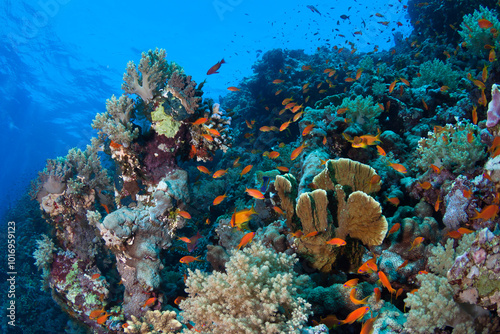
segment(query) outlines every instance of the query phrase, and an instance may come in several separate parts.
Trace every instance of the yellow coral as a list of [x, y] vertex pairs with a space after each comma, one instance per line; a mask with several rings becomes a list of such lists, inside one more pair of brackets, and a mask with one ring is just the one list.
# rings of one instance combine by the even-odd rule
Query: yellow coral
[[339, 184], [351, 187], [353, 191], [359, 190], [367, 193], [374, 192], [378, 192], [380, 189], [380, 181], [373, 184], [370, 183], [373, 176], [377, 175], [376, 171], [369, 166], [349, 159], [340, 158], [336, 160], [328, 160], [325, 165], [325, 169], [313, 179], [313, 183], [319, 188], [327, 190], [335, 190], [335, 184]]

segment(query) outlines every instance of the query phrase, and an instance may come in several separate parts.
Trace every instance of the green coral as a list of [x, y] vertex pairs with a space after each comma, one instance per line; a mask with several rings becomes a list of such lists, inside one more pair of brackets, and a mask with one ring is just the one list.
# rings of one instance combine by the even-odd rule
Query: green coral
[[[500, 40], [497, 35], [500, 30], [500, 22], [498, 19], [496, 12], [486, 7], [480, 6], [479, 11], [475, 10], [472, 14], [465, 15], [461, 24], [461, 28], [458, 32], [465, 43], [468, 51], [478, 56], [484, 55], [486, 50], [484, 46], [489, 44], [497, 49], [500, 49]], [[490, 21], [493, 25], [491, 28], [484, 29], [479, 26], [478, 20], [485, 19]]]
[[33, 256], [36, 260], [35, 265], [40, 269], [47, 268], [53, 260], [53, 253], [56, 249], [53, 242], [47, 235], [43, 234], [42, 239], [36, 240], [37, 248], [34, 253], [33, 251]]
[[371, 132], [376, 133], [378, 125], [378, 121], [377, 117], [381, 114], [382, 111], [378, 105], [374, 103], [372, 96], [362, 97], [364, 96], [358, 96], [353, 100], [350, 98], [344, 98], [341, 105], [334, 110], [345, 108], [347, 108], [346, 117], [350, 119], [354, 122], [358, 124], [366, 132]]
[[[461, 122], [455, 125], [448, 124], [444, 127], [435, 128], [434, 132], [430, 133], [428, 138], [422, 138], [417, 149], [416, 165], [422, 170], [427, 170], [431, 164], [453, 171], [455, 174], [474, 169], [478, 162], [486, 157], [485, 150], [486, 146], [480, 142], [479, 138], [476, 134], [480, 131], [477, 126], [467, 122]], [[473, 133], [473, 140], [469, 143], [467, 136], [469, 133]]]
[[456, 89], [459, 78], [462, 76], [461, 73], [452, 69], [451, 63], [445, 63], [439, 60], [435, 59], [432, 61], [428, 61], [421, 64], [419, 70], [420, 76], [415, 78], [412, 83], [414, 87], [420, 87], [424, 85], [443, 85], [447, 86], [451, 89]]
[[169, 138], [173, 138], [178, 132], [181, 125], [181, 122], [176, 121], [171, 115], [167, 115], [164, 110], [163, 103], [162, 103], [153, 111], [151, 115], [154, 129], [158, 134], [163, 135]]

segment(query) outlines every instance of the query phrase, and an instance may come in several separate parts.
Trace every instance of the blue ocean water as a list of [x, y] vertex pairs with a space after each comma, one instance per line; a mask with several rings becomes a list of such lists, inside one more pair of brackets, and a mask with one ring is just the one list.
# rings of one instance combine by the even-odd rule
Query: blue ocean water
[[[0, 153], [2, 160], [0, 167], [0, 215], [27, 190], [29, 183], [45, 165], [46, 159], [65, 155], [71, 147], [85, 148], [94, 132], [90, 125], [96, 113], [104, 111], [104, 101], [113, 94], [119, 95], [122, 75], [129, 59], [138, 62], [141, 52], [158, 47], [167, 50], [167, 60], [177, 62], [198, 82], [207, 79], [204, 96], [217, 99], [227, 93], [226, 87], [235, 85], [244, 77], [252, 74], [251, 66], [263, 53], [274, 48], [301, 49], [310, 54], [319, 46], [346, 45], [346, 41], [354, 41], [360, 51], [372, 50], [375, 44], [382, 50], [394, 44], [393, 35], [395, 28], [406, 36], [411, 32], [401, 3], [397, 0], [375, 3], [368, 1], [317, 1], [313, 3], [319, 14], [310, 10], [303, 1], [269, 1], [223, 0], [186, 2], [180, 1], [125, 1], [116, 2], [61, 0], [6, 1], [0, 5], [0, 19], [2, 39], [0, 46], [0, 89], [3, 97], [0, 101]], [[206, 71], [223, 57], [226, 62], [221, 72], [207, 78]], [[376, 24], [376, 12], [382, 12], [392, 23], [387, 28]], [[353, 31], [363, 29], [364, 35], [353, 35]], [[402, 22], [405, 26], [395, 27], [396, 21]], [[349, 20], [342, 19], [340, 15], [349, 15]]]

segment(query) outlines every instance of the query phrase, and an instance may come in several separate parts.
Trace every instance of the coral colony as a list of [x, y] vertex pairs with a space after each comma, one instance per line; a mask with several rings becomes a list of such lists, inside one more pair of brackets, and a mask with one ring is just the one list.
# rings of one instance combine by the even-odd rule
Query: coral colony
[[[355, 46], [319, 47], [311, 56], [296, 50], [270, 49], [254, 66], [254, 74], [235, 87], [219, 104], [203, 97], [203, 82], [197, 85], [179, 64], [167, 61], [165, 50], [157, 49], [143, 53], [138, 65], [129, 61], [123, 80], [123, 95], [106, 100], [106, 111], [97, 115], [91, 126], [98, 131], [85, 150], [71, 149], [66, 156], [48, 160], [31, 191], [52, 231], [39, 236], [34, 254], [45, 287], [76, 328], [93, 333], [492, 333], [500, 332], [500, 236], [498, 232], [500, 196], [500, 68], [496, 54], [500, 48], [500, 4], [486, 0], [481, 7], [473, 1], [432, 1], [420, 3], [409, 1], [408, 9], [414, 29], [409, 39], [396, 39], [396, 45], [388, 51], [358, 52]], [[209, 69], [209, 76], [224, 71], [224, 59]]]

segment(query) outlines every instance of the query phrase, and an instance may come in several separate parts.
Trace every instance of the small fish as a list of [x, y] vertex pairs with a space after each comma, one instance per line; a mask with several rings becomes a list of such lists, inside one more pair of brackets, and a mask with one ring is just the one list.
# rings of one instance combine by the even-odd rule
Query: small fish
[[107, 319], [111, 314], [109, 314], [106, 312], [105, 314], [97, 318], [97, 322], [100, 326], [101, 325], [105, 323]]
[[179, 210], [178, 209], [177, 214], [180, 216], [187, 219], [191, 219], [191, 215], [187, 212], [185, 211]]
[[189, 238], [185, 237], [178, 237], [178, 240], [180, 240], [186, 243], [191, 243], [191, 240]]
[[94, 274], [90, 277], [95, 280], [101, 277], [101, 274], [97, 273], [95, 274]]
[[156, 302], [157, 298], [156, 297], [152, 297], [147, 300], [146, 301], [143, 305], [142, 307], [145, 308], [143, 307], [147, 307], [154, 304]]
[[246, 188], [246, 190], [247, 194], [254, 198], [259, 199], [263, 199], [265, 198], [261, 191], [260, 191], [256, 189], [252, 189]]
[[233, 162], [233, 167], [238, 167], [242, 164], [239, 163], [240, 157], [237, 157]]
[[273, 210], [277, 213], [281, 215], [284, 215], [284, 213], [282, 209], [276, 206], [273, 206]]
[[459, 227], [458, 232], [463, 235], [464, 234], [469, 234], [475, 232], [471, 230], [466, 228], [460, 228]]
[[357, 285], [359, 280], [359, 278], [355, 278], [350, 280], [349, 280], [342, 285], [346, 288], [351, 288]]
[[110, 143], [110, 148], [117, 150], [121, 148], [123, 145], [120, 144], [115, 142], [116, 141], [111, 140]]
[[210, 68], [207, 72], [207, 75], [215, 74], [220, 72], [217, 72], [220, 68], [222, 64], [227, 63], [223, 60], [225, 59], [223, 59], [217, 63]]
[[363, 71], [363, 68], [359, 68], [357, 71], [355, 78], [356, 81], [360, 78]]
[[179, 296], [174, 300], [174, 304], [179, 305], [181, 301], [185, 300], [186, 298], [187, 300], [187, 297]]
[[276, 90], [275, 95], [279, 95], [283, 90], [281, 89], [277, 91]]
[[392, 287], [387, 277], [384, 272], [380, 271], [379, 270], [378, 275], [380, 280], [384, 287], [386, 287], [389, 291], [392, 294], [396, 292], [397, 291], [393, 288]]
[[386, 156], [386, 153], [384, 149], [378, 145], [376, 145], [377, 150], [379, 155], [382, 156]]
[[390, 198], [386, 197], [386, 200], [392, 204], [393, 205], [397, 207], [400, 203], [400, 201], [398, 197], [392, 197]]
[[212, 176], [215, 180], [215, 178], [219, 178], [226, 174], [227, 173], [227, 169], [223, 169], [216, 171]]
[[305, 127], [303, 131], [302, 132], [302, 136], [304, 136], [308, 135], [313, 128], [314, 128], [315, 124], [313, 124], [315, 123], [311, 124]]
[[463, 189], [463, 196], [466, 198], [470, 198], [472, 196], [473, 192], [472, 190], [468, 189]]
[[419, 237], [415, 238], [412, 244], [410, 249], [407, 251], [411, 251], [414, 248], [420, 245], [425, 239], [424, 237]]
[[399, 78], [401, 81], [402, 82], [407, 86], [410, 86], [410, 84], [408, 80], [401, 77]]
[[213, 136], [219, 137], [220, 135], [219, 131], [215, 129], [211, 128], [207, 128], [206, 130]]
[[418, 274], [422, 274], [425, 275], [429, 273], [428, 271], [424, 270], [420, 271], [419, 270]]
[[482, 18], [477, 21], [480, 28], [485, 29], [491, 28], [493, 25], [493, 23], [486, 19]]
[[434, 173], [439, 174], [441, 173], [441, 168], [438, 167], [433, 164], [432, 165], [431, 163], [430, 168], [433, 169]]
[[481, 212], [479, 212], [476, 208], [476, 215], [470, 219], [473, 219], [471, 220], [481, 219], [486, 221], [487, 220], [494, 219], [496, 218], [499, 211], [499, 206], [495, 204], [491, 204], [493, 205], [489, 205], [481, 210]]
[[300, 155], [305, 147], [307, 147], [306, 143], [304, 142], [298, 147], [292, 151], [290, 159], [293, 161], [294, 160]]
[[280, 156], [280, 153], [276, 151], [273, 151], [269, 152], [268, 158], [273, 159], [275, 159]]
[[106, 313], [104, 309], [104, 308], [96, 310], [95, 310], [90, 313], [89, 315], [89, 319], [93, 320], [97, 318], [103, 314], [104, 313]]
[[436, 201], [434, 207], [436, 213], [439, 209], [440, 204], [442, 201], [440, 197], [439, 198], [439, 194], [438, 197]]
[[208, 141], [212, 142], [214, 140], [212, 136], [208, 134], [202, 134], [201, 136], [203, 137]]
[[249, 172], [253, 167], [253, 165], [246, 165], [248, 166], [244, 167], [240, 174], [240, 178], [241, 177]]
[[271, 82], [274, 84], [280, 84], [284, 82], [285, 81], [280, 79], [276, 79]]
[[355, 322], [356, 321], [360, 320], [370, 311], [370, 307], [360, 307], [349, 314], [345, 320], [340, 321], [341, 323], [339, 324], [351, 324]]
[[369, 297], [369, 296], [361, 300], [356, 299], [355, 294], [356, 296], [356, 289], [354, 288], [352, 288], [350, 292], [350, 298], [351, 302], [357, 305], [361, 305], [366, 304]]
[[388, 236], [399, 231], [401, 225], [399, 224], [401, 223], [395, 223], [391, 228], [388, 233], [387, 236]]
[[255, 235], [255, 232], [250, 232], [246, 234], [242, 237], [242, 238], [239, 244], [237, 249], [240, 250], [240, 248], [245, 246], [246, 245], [251, 242]]
[[373, 330], [374, 323], [377, 318], [378, 317], [373, 317], [369, 319], [363, 324], [363, 325], [361, 329], [360, 334], [370, 334], [374, 331]]
[[430, 182], [426, 181], [422, 183], [419, 182], [419, 186], [420, 185], [422, 189], [427, 190], [431, 188], [432, 188], [432, 184]]
[[454, 239], [459, 239], [463, 236], [462, 235], [460, 232], [456, 231], [450, 231], [445, 235], [447, 236]]
[[317, 231], [313, 231], [303, 236], [303, 238], [307, 238], [312, 237], [318, 235], [319, 232]]
[[395, 298], [397, 299], [402, 293], [404, 291], [403, 288], [399, 288], [396, 293], [396, 294]]
[[327, 244], [339, 247], [342, 246], [346, 245], [346, 243], [343, 239], [337, 238], [333, 238], [326, 242], [326, 244]]
[[289, 121], [285, 122], [280, 126], [279, 130], [280, 132], [285, 130], [287, 127], [288, 129], [288, 127], [292, 121], [291, 118]]
[[410, 261], [406, 260], [399, 266], [398, 266], [396, 270], [398, 270], [405, 267], [409, 262]]
[[235, 91], [240, 91], [240, 89], [236, 87], [233, 86], [226, 88], [230, 91], [237, 92]]
[[226, 197], [227, 199], [227, 195], [225, 194], [217, 196], [214, 200], [213, 203], [214, 206], [219, 205]]
[[200, 125], [206, 123], [208, 120], [208, 118], [201, 118], [197, 119], [194, 123], [193, 121], [192, 125]]
[[197, 169], [201, 172], [209, 175], [212, 173], [204, 166], [197, 166]]
[[390, 84], [389, 89], [389, 93], [390, 95], [393, 91], [397, 82], [400, 80], [396, 79]]
[[337, 114], [343, 114], [349, 110], [349, 109], [348, 107], [345, 107], [341, 108], [337, 110]]
[[280, 171], [286, 173], [290, 172], [289, 171], [289, 168], [284, 166], [277, 166], [279, 167], [275, 167]]
[[187, 256], [183, 256], [179, 261], [179, 262], [184, 264], [188, 264], [194, 261], [198, 261], [203, 262], [203, 260], [200, 260], [199, 257]]
[[405, 166], [401, 164], [389, 162], [388, 165], [389, 166], [395, 170], [401, 173], [407, 173], [407, 170]]
[[477, 108], [478, 107], [474, 106], [472, 112], [471, 111], [472, 115], [472, 120], [473, 124], [475, 124], [476, 125], [478, 121]]

